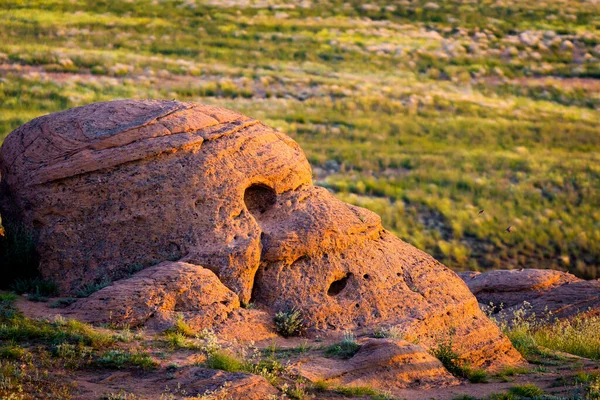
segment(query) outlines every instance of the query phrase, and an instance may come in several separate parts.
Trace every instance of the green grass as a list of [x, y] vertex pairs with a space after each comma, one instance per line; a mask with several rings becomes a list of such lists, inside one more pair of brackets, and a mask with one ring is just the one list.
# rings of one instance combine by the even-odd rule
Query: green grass
[[520, 310], [515, 313], [513, 320], [498, 323], [502, 330], [509, 338], [517, 350], [525, 357], [529, 357], [546, 354], [548, 349], [572, 354], [596, 360], [600, 360], [600, 320], [600, 316], [593, 316], [579, 315], [569, 320], [565, 319], [556, 321], [538, 320], [535, 315], [527, 315], [524, 310]]
[[132, 353], [124, 350], [109, 350], [100, 356], [96, 361], [97, 365], [108, 368], [117, 368], [117, 369], [134, 366], [135, 367], [139, 367], [147, 370], [156, 368], [159, 364], [150, 354], [142, 351]]
[[544, 391], [540, 388], [534, 384], [523, 384], [521, 385], [515, 385], [509, 389], [509, 393], [513, 394], [520, 397], [531, 398], [543, 395]]
[[229, 372], [248, 372], [249, 368], [248, 363], [242, 360], [241, 360], [231, 353], [225, 350], [218, 350], [208, 355], [205, 365], [209, 368], [223, 370]]
[[[162, 98], [222, 105], [252, 115], [292, 136], [302, 146], [315, 171], [315, 182], [332, 190], [341, 199], [377, 211], [385, 227], [456, 270], [531, 267], [564, 269], [586, 278], [600, 278], [600, 200], [596, 194], [600, 191], [600, 105], [599, 3], [568, 0], [564, 3], [516, 1], [500, 5], [490, 1], [466, 4], [457, 0], [443, 0], [435, 10], [421, 0], [404, 4], [383, 0], [365, 8], [363, 3], [339, 0], [281, 11], [273, 7], [213, 6], [170, 1], [155, 3], [149, 0], [111, 4], [78, 0], [35, 1], [9, 0], [0, 4], [0, 62], [10, 65], [0, 78], [0, 139], [35, 116], [93, 102], [122, 98]], [[19, 249], [11, 259], [37, 268], [28, 240], [4, 248]], [[516, 228], [509, 234], [504, 231], [509, 224]]]

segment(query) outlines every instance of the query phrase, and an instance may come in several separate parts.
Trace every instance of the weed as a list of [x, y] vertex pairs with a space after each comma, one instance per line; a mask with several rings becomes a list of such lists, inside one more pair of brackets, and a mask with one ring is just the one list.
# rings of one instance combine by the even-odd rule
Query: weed
[[302, 312], [298, 309], [293, 308], [286, 311], [281, 311], [276, 314], [274, 318], [275, 327], [277, 332], [282, 336], [287, 338], [288, 337], [297, 336], [301, 335], [304, 330], [304, 324]]

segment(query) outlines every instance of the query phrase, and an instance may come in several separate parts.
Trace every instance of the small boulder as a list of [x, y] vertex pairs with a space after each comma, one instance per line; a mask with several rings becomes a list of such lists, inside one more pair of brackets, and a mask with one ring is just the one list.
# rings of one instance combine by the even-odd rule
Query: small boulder
[[212, 328], [216, 324], [225, 321], [231, 312], [240, 306], [239, 299], [231, 290], [224, 286], [213, 272], [200, 266], [179, 262], [165, 262], [145, 269], [130, 278], [117, 281], [85, 298], [77, 301], [70, 309], [69, 316], [93, 323], [115, 323], [132, 327], [143, 326], [161, 328], [170, 327], [176, 318], [182, 318], [194, 329]]

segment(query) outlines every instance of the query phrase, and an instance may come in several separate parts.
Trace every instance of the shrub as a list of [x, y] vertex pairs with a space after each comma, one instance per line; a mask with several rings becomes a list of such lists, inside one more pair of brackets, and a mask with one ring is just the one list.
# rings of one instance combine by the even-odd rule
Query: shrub
[[298, 336], [302, 334], [304, 330], [304, 324], [302, 312], [295, 308], [290, 309], [292, 310], [284, 311], [280, 311], [275, 315], [274, 320], [276, 330], [281, 336], [286, 337]]

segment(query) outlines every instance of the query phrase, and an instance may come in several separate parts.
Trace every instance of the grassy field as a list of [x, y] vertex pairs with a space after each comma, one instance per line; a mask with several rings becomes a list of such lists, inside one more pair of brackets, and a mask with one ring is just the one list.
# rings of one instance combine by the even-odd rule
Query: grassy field
[[22, 123], [43, 114], [93, 102], [122, 98], [162, 98], [218, 104], [254, 116], [292, 136], [304, 149], [314, 169], [316, 183], [332, 189], [340, 199], [377, 211], [388, 229], [455, 269], [476, 269], [530, 267], [563, 269], [588, 278], [600, 278], [600, 2], [565, 0], [390, 1], [302, 1], [298, 0], [160, 1], [3, 0], [0, 4], [0, 140]]

